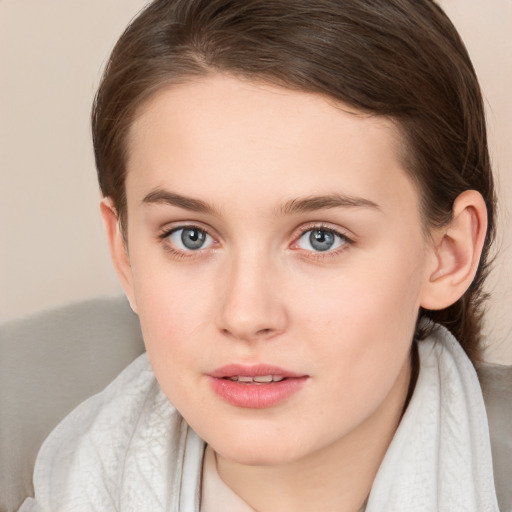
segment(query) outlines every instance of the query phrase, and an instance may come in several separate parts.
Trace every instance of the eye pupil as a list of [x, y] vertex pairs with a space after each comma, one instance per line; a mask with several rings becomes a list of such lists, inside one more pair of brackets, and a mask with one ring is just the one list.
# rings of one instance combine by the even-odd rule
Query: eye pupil
[[192, 250], [201, 248], [205, 242], [206, 238], [206, 234], [204, 231], [194, 228], [187, 228], [182, 230], [181, 239], [182, 242], [185, 247]]
[[324, 230], [312, 230], [310, 234], [310, 243], [313, 248], [318, 251], [325, 251], [329, 249], [334, 245], [335, 239], [334, 234]]

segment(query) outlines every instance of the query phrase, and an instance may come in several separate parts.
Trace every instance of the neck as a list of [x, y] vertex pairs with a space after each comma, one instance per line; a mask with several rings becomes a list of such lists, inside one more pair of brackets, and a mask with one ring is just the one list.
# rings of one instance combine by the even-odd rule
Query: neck
[[357, 512], [362, 508], [370, 492], [373, 481], [402, 416], [411, 378], [411, 367], [408, 359], [389, 394], [376, 411], [351, 432], [334, 443], [304, 457], [278, 466], [248, 466], [224, 459], [220, 455], [216, 455], [218, 472], [222, 480], [249, 505], [259, 512], [283, 512], [293, 510], [297, 512], [316, 510], [335, 510], [339, 512]]

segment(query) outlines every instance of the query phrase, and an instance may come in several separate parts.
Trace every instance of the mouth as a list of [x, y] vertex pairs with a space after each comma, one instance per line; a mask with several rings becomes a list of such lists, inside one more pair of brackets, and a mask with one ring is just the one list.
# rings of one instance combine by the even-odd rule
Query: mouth
[[209, 375], [211, 388], [222, 400], [233, 406], [246, 408], [259, 409], [277, 406], [301, 390], [309, 376], [294, 373], [274, 366], [262, 365], [253, 366], [235, 365], [229, 365], [216, 370]]
[[254, 376], [255, 377], [247, 376], [235, 376], [237, 375], [229, 377], [224, 377], [224, 378], [234, 382], [238, 382], [248, 384], [269, 384], [273, 382], [280, 382], [286, 378], [278, 375], [274, 375]]

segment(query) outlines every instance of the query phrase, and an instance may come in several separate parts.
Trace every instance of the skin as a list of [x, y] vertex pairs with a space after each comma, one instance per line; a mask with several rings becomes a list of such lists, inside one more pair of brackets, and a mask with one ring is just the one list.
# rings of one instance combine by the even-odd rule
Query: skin
[[[399, 156], [400, 138], [392, 121], [363, 115], [319, 96], [217, 75], [161, 90], [143, 109], [130, 130], [126, 185], [128, 210], [127, 244], [125, 248], [115, 211], [108, 197], [102, 207], [114, 261], [133, 309], [139, 314], [149, 359], [162, 390], [199, 435], [215, 450], [220, 477], [244, 500], [259, 511], [318, 510], [356, 511], [363, 503], [402, 414], [410, 378], [410, 349], [419, 307], [444, 307], [463, 293], [474, 275], [485, 230], [485, 207], [473, 190], [454, 204], [454, 221], [448, 228], [426, 235], [416, 188], [403, 169]], [[260, 410], [228, 404], [211, 389], [208, 374], [230, 363], [275, 365], [308, 377], [300, 390], [277, 405]], [[195, 226], [208, 235], [204, 245], [195, 251], [180, 245], [180, 228]], [[334, 249], [317, 251], [308, 238], [312, 228], [334, 233]], [[297, 202], [317, 196], [325, 199], [315, 202]]]

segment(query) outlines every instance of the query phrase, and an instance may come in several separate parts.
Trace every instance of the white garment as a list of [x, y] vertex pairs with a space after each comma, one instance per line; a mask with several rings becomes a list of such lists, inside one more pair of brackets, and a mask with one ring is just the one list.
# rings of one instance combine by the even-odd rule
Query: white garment
[[[198, 512], [204, 443], [189, 427], [159, 389], [146, 356], [142, 355], [121, 373], [103, 392], [88, 399], [63, 420], [43, 444], [37, 459], [34, 474], [35, 499], [28, 498], [19, 512], [78, 512], [147, 511]], [[444, 329], [438, 328], [433, 336], [419, 344], [420, 370], [414, 393], [375, 479], [366, 512], [499, 512], [494, 487], [489, 435], [485, 410], [479, 383], [472, 365], [455, 339]]]
[[251, 507], [228, 487], [222, 480], [217, 470], [215, 454], [211, 447], [207, 447], [205, 452], [202, 477], [201, 500], [200, 512], [255, 512], [255, 510]]
[[388, 449], [374, 481], [365, 512], [395, 512], [418, 511], [458, 512], [498, 512], [498, 507], [494, 483], [488, 424], [481, 390], [474, 367], [455, 338], [444, 328], [438, 327], [435, 334], [419, 344], [420, 370], [413, 396]]

